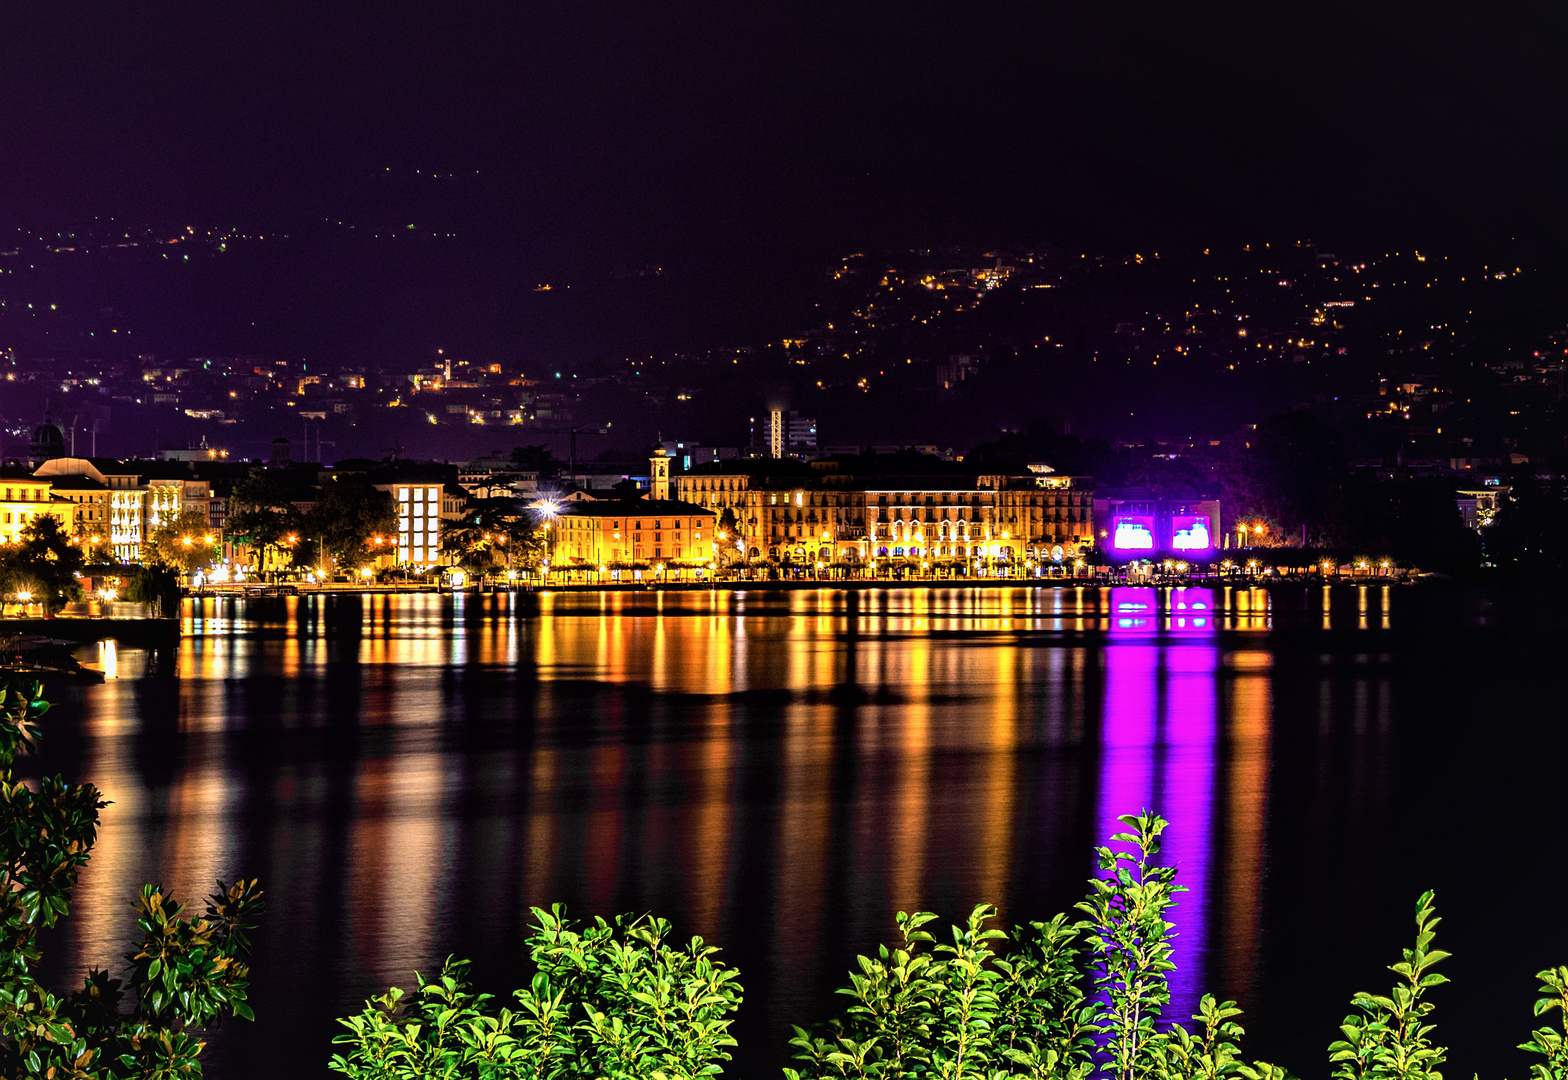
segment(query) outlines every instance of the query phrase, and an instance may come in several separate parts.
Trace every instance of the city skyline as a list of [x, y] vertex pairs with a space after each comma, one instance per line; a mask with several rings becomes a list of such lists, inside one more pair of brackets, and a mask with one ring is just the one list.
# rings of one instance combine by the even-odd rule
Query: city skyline
[[0, 4], [0, 785], [0, 1074], [20, 1077], [457, 1078], [895, 1080], [1439, 1080], [1439, 1072], [1568, 1078], [1568, 924], [1549, 915], [1500, 933], [1500, 852], [1541, 849], [1522, 882], [1549, 907], [1568, 879], [1557, 822], [1568, 733], [1552, 704], [1568, 696], [1568, 251], [1567, 6], [1097, 3], [531, 3], [524, 0], [85, 4]]

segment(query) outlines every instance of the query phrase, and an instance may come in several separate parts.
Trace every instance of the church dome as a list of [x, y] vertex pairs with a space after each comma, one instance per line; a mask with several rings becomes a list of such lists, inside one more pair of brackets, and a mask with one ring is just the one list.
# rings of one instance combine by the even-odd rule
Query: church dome
[[45, 460], [66, 456], [64, 434], [47, 417], [45, 422], [34, 429], [29, 447], [31, 457], [37, 460]]

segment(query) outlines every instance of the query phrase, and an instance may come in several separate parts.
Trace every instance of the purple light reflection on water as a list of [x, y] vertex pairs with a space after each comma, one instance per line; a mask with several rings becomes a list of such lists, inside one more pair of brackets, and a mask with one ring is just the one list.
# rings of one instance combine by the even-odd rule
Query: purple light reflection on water
[[[1180, 590], [1164, 595], [1153, 589], [1112, 589], [1111, 643], [1105, 653], [1106, 674], [1097, 818], [1103, 836], [1122, 829], [1116, 816], [1151, 808], [1173, 823], [1164, 836], [1160, 862], [1179, 868], [1178, 882], [1188, 890], [1179, 896], [1173, 920], [1177, 925], [1171, 1002], [1164, 1019], [1186, 1021], [1199, 1001], [1208, 951], [1207, 928], [1211, 888], [1218, 724], [1216, 684], [1220, 663], [1219, 649], [1201, 641], [1213, 634], [1213, 620], [1191, 613], [1213, 611], [1213, 597], [1205, 590]], [[1156, 636], [1163, 621], [1165, 634]]]
[[1173, 921], [1178, 925], [1174, 957], [1177, 967], [1171, 976], [1172, 1004], [1167, 1018], [1183, 1020], [1192, 1015], [1205, 988], [1203, 977], [1210, 945], [1208, 934], [1214, 843], [1213, 821], [1218, 737], [1216, 680], [1219, 652], [1212, 645], [1186, 644], [1165, 646], [1161, 654], [1166, 683], [1160, 725], [1162, 748], [1156, 809], [1173, 823], [1165, 835], [1161, 861], [1179, 868], [1178, 882], [1188, 890], [1179, 896]]

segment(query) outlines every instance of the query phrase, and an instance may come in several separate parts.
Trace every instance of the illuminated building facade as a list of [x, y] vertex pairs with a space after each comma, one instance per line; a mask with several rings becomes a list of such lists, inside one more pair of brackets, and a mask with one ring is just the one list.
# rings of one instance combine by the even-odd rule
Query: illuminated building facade
[[396, 503], [397, 519], [397, 564], [420, 567], [436, 565], [440, 559], [443, 484], [438, 482], [409, 482], [377, 486], [392, 492]]
[[73, 534], [77, 541], [93, 549], [110, 543], [110, 524], [109, 491], [107, 485], [89, 476], [62, 475], [51, 478], [52, 491], [56, 498], [67, 500], [74, 504], [74, 527]]
[[1465, 526], [1480, 533], [1494, 522], [1497, 512], [1508, 500], [1512, 487], [1504, 485], [1456, 490], [1456, 502]]
[[1106, 493], [1095, 503], [1095, 516], [1100, 523], [1102, 548], [1114, 558], [1135, 559], [1167, 556], [1195, 561], [1210, 561], [1221, 546], [1220, 502], [1216, 499], [1173, 500], [1147, 497], [1145, 493], [1118, 494]]
[[653, 566], [661, 564], [705, 565], [714, 558], [715, 522], [712, 512], [687, 502], [667, 499], [597, 499], [586, 498], [563, 501], [552, 531], [551, 567], [558, 569], [636, 566]]
[[36, 477], [26, 467], [0, 469], [0, 517], [0, 543], [16, 543], [20, 541], [22, 530], [39, 517], [52, 516], [59, 520], [67, 533], [75, 532], [75, 504], [68, 499], [57, 497], [53, 494], [50, 480]]
[[989, 565], [1072, 559], [1088, 549], [1094, 538], [1093, 497], [1082, 478], [1033, 473], [1019, 476], [860, 478], [834, 471], [760, 469], [739, 464], [682, 475], [677, 481], [681, 497], [718, 514], [733, 510], [747, 559], [781, 562], [865, 565], [871, 560], [944, 562], [986, 559]]
[[1010, 560], [1064, 562], [1087, 553], [1094, 543], [1094, 497], [1087, 478], [1055, 474], [1042, 466], [1031, 466], [1029, 476], [982, 476], [978, 486], [995, 492], [994, 543], [1006, 551]]
[[725, 510], [733, 511], [738, 527], [741, 552], [748, 560], [841, 561], [866, 558], [866, 525], [864, 492], [845, 488], [836, 477], [818, 478], [802, 465], [799, 470], [780, 472], [762, 469], [750, 471], [737, 467], [682, 475], [675, 481], [681, 498], [721, 518]]
[[[369, 468], [365, 473], [372, 486], [389, 494], [393, 499], [397, 523], [395, 546], [388, 537], [384, 554], [377, 557], [413, 569], [431, 568], [451, 561], [442, 554], [442, 545], [448, 523], [462, 519], [470, 493], [460, 485], [460, 473], [455, 467], [435, 464], [401, 462]], [[350, 463], [350, 468], [340, 461], [334, 471], [348, 473], [354, 466], [370, 463]], [[384, 548], [372, 539], [372, 552], [380, 552]]]
[[33, 473], [59, 487], [62, 498], [76, 506], [73, 530], [78, 537], [101, 537], [96, 543], [107, 543], [114, 560], [132, 565], [141, 561], [142, 549], [155, 530], [187, 511], [199, 512], [210, 527], [213, 502], [210, 480], [194, 475], [189, 464], [173, 462], [123, 462], [105, 458], [56, 457], [45, 462]]
[[865, 492], [868, 555], [878, 558], [936, 560], [968, 559], [987, 555], [1009, 559], [1009, 549], [991, 550], [990, 540], [1000, 539], [1000, 530], [994, 529], [995, 505], [993, 492], [974, 487], [940, 491], [928, 486], [912, 490], [869, 490]]
[[145, 504], [145, 492], [138, 488], [112, 488], [109, 494], [110, 508], [110, 542], [114, 559], [118, 562], [132, 564], [140, 562], [144, 534]]

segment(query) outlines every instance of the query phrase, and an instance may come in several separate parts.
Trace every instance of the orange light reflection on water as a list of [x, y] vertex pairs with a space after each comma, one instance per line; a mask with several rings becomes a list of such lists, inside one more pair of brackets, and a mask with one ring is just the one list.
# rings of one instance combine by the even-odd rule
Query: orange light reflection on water
[[[143, 877], [160, 875], [190, 900], [266, 861], [281, 911], [292, 897], [341, 907], [299, 940], [371, 984], [386, 985], [438, 964], [454, 924], [526, 919], [526, 907], [571, 897], [577, 915], [661, 906], [681, 918], [676, 930], [720, 942], [755, 929], [789, 985], [812, 984], [842, 923], [882, 933], [895, 911], [996, 902], [1008, 920], [1046, 918], [1025, 886], [1079, 881], [1091, 871], [1085, 839], [1104, 836], [1112, 816], [1152, 806], [1174, 820], [1165, 850], [1190, 888], [1178, 913], [1182, 970], [1215, 972], [1232, 994], [1253, 984], [1266, 851], [1274, 676], [1262, 638], [1280, 616], [1268, 591], [1227, 585], [1170, 589], [1056, 588], [554, 593], [526, 596], [289, 597], [258, 605], [208, 598], [187, 606], [172, 679], [126, 679], [147, 665], [137, 649], [100, 647], [97, 660], [110, 679], [85, 691], [85, 771], [114, 800], [69, 920], [73, 953], [83, 968], [123, 952], [134, 920], [125, 902]], [[1357, 736], [1385, 732], [1388, 688], [1370, 675], [1347, 692]], [[136, 740], [161, 723], [175, 743], [163, 778], [137, 759]], [[1387, 588], [1359, 590], [1357, 626], [1390, 626]], [[242, 852], [236, 816], [248, 799], [267, 828], [265, 845]], [[1328, 625], [1330, 599], [1309, 591], [1296, 600], [1297, 619]], [[745, 908], [745, 876], [763, 873], [771, 901]], [[1376, 786], [1376, 755], [1349, 777], [1351, 785]], [[244, 756], [257, 744], [276, 757], [253, 763]], [[254, 726], [273, 742], [245, 741]]]

